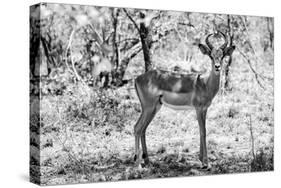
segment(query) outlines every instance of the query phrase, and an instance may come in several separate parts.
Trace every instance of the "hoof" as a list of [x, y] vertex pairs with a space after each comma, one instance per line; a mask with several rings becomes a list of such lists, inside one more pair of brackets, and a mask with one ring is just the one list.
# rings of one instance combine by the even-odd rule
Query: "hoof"
[[143, 173], [143, 172], [147, 172], [148, 170], [148, 168], [142, 163], [138, 165], [137, 171]]
[[145, 154], [143, 154], [142, 157], [144, 161], [144, 164], [147, 165], [149, 164], [149, 159], [147, 155]]
[[144, 159], [144, 164], [147, 165], [150, 163], [148, 158]]
[[140, 164], [141, 168], [144, 168], [146, 165], [143, 163]]
[[139, 170], [144, 170], [142, 169], [146, 166], [142, 163], [138, 163], [138, 165], [137, 163], [135, 167]]
[[211, 165], [209, 164], [202, 164], [201, 169], [204, 170], [208, 171], [211, 170]]
[[139, 162], [141, 163], [136, 163], [136, 167], [140, 170], [142, 170], [148, 167], [149, 165], [150, 164], [146, 164], [143, 162]]
[[144, 158], [145, 160], [148, 156], [144, 153], [142, 155], [143, 160]]
[[137, 159], [137, 155], [135, 153], [134, 157], [134, 161], [138, 160]]

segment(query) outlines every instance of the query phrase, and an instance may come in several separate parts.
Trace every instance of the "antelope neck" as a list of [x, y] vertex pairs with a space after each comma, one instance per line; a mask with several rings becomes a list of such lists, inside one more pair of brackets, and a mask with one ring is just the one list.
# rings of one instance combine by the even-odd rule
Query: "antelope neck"
[[207, 80], [207, 85], [206, 83], [208, 91], [208, 92], [212, 93], [211, 94], [212, 99], [217, 93], [219, 89], [220, 79], [220, 72], [217, 76], [214, 69], [212, 69]]

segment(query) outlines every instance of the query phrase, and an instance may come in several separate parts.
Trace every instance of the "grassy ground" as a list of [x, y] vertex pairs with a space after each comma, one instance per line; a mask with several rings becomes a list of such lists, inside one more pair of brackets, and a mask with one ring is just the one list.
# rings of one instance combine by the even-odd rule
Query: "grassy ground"
[[[114, 90], [98, 90], [85, 93], [81, 85], [74, 85], [61, 96], [44, 96], [40, 104], [41, 114], [33, 114], [32, 119], [40, 118], [40, 125], [31, 123], [31, 152], [38, 152], [40, 147], [40, 156], [31, 159], [31, 164], [34, 168], [40, 164], [41, 184], [61, 184], [87, 182], [127, 180], [131, 179], [205, 175], [228, 173], [235, 173], [273, 170], [274, 120], [273, 113], [274, 109], [273, 90], [273, 65], [267, 64], [258, 70], [265, 76], [271, 76], [269, 83], [264, 82], [266, 89], [264, 90], [258, 85], [253, 74], [244, 62], [233, 60], [237, 62], [231, 69], [231, 90], [217, 95], [208, 111], [207, 118], [207, 137], [208, 157], [212, 167], [209, 171], [200, 169], [199, 152], [199, 128], [196, 118], [195, 111], [176, 111], [163, 107], [147, 129], [147, 142], [150, 161], [150, 165], [142, 169], [135, 167], [133, 159], [134, 149], [134, 142], [133, 127], [141, 112], [140, 105], [134, 90], [129, 90], [125, 87]], [[40, 146], [34, 138], [39, 134], [35, 126], [40, 126]]]

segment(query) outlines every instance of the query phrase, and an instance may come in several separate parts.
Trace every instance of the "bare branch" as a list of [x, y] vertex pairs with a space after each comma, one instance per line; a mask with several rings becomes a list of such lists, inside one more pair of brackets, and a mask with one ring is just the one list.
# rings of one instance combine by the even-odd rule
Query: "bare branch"
[[68, 51], [70, 48], [73, 38], [75, 31], [75, 29], [73, 29], [69, 37], [69, 41], [66, 48], [65, 55], [65, 62], [67, 69], [71, 72], [72, 72], [68, 64], [68, 62], [67, 59], [68, 61], [68, 56], [67, 55]]
[[177, 24], [190, 27], [195, 28], [195, 26], [193, 24], [189, 23], [180, 22]]
[[133, 50], [132, 48], [132, 52], [126, 56], [129, 57], [127, 58], [131, 59], [135, 57], [139, 52], [141, 52], [142, 49], [140, 45], [136, 45], [136, 46]]
[[76, 77], [83, 85], [88, 95], [89, 95], [89, 89], [87, 85], [84, 81], [79, 75], [75, 67], [75, 66], [72, 54], [71, 45], [75, 31], [77, 29], [73, 29], [73, 31], [71, 33], [69, 41], [66, 52], [66, 63], [70, 71], [70, 67], [68, 66], [67, 59], [67, 53], [69, 49], [70, 55], [70, 56], [72, 67], [73, 72]]
[[124, 43], [126, 44], [122, 47], [120, 49], [121, 52], [128, 51], [129, 50], [136, 45], [138, 45], [140, 41], [139, 39], [135, 40], [132, 40], [131, 43]]
[[113, 35], [112, 42], [112, 47], [115, 53], [112, 58], [112, 62], [115, 62], [116, 69], [119, 65], [120, 58], [119, 53], [120, 52], [119, 47], [117, 41], [117, 29], [118, 23], [119, 9], [113, 9], [112, 11], [112, 15], [111, 15], [113, 20], [112, 22], [113, 30], [112, 37]]
[[171, 29], [164, 31], [166, 32], [162, 35], [158, 36], [158, 39], [152, 40], [150, 45], [152, 46], [153, 45], [156, 43], [157, 43], [163, 38], [167, 36], [172, 32], [174, 32], [181, 38], [182, 38], [178, 32], [175, 28], [171, 28]]
[[77, 79], [82, 82], [82, 83], [85, 87], [87, 85], [84, 81], [79, 75], [75, 67], [75, 65], [72, 54], [71, 50], [70, 48], [70, 53], [72, 68], [74, 73]]
[[160, 18], [162, 11], [156, 11], [158, 12], [153, 11], [148, 15], [145, 17], [148, 19], [146, 19], [149, 23], [150, 24], [146, 24], [150, 27], [154, 27], [152, 25], [154, 21], [155, 20]]
[[132, 17], [127, 11], [124, 7], [123, 10], [127, 16], [131, 21], [134, 25], [140, 34], [140, 29], [136, 22], [135, 21]]
[[241, 54], [248, 64], [251, 70], [254, 74], [257, 82], [260, 86], [261, 88], [265, 90], [265, 88], [261, 83], [259, 79], [259, 78], [263, 79], [263, 78], [260, 74], [259, 75], [253, 67], [251, 63], [251, 60], [245, 55], [247, 54], [244, 54], [238, 47], [237, 49], [239, 52]]
[[249, 125], [251, 140], [252, 152], [253, 160], [255, 161], [256, 160], [255, 149], [254, 140], [253, 131], [252, 122], [251, 115], [249, 115]]
[[117, 42], [119, 44], [123, 42], [132, 41], [139, 41], [139, 39], [137, 38], [127, 38], [122, 40], [121, 40]]
[[255, 55], [256, 53], [256, 52], [250, 40], [250, 36], [247, 25], [246, 26], [246, 21], [244, 20], [242, 16], [241, 15], [241, 20], [246, 31], [246, 33], [248, 37], [250, 47], [252, 50]]
[[54, 61], [55, 62], [53, 57], [52, 57], [50, 48], [49, 45], [50, 47], [50, 42], [47, 42], [47, 41], [44, 37], [40, 36], [40, 37], [42, 44], [45, 54], [45, 55], [47, 58], [48, 62], [54, 65]]
[[93, 36], [96, 41], [97, 42], [99, 46], [101, 46], [103, 42], [103, 40], [99, 33], [97, 32], [92, 24], [89, 24], [89, 25], [93, 32]]

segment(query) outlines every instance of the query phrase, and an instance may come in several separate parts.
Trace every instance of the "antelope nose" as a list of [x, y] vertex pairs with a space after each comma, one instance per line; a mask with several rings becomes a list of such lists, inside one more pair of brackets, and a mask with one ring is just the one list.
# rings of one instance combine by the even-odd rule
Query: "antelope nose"
[[215, 65], [216, 70], [217, 69], [220, 69], [220, 65]]

